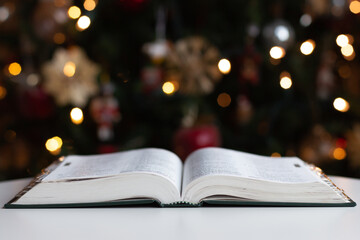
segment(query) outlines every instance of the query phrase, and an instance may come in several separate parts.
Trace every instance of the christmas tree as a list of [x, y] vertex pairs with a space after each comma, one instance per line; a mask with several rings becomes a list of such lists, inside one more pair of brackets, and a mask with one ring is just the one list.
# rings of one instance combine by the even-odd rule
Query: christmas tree
[[360, 177], [360, 92], [358, 51], [360, 2], [340, 0], [272, 1], [233, 1], [117, 0], [111, 1], [89, 0], [41, 0], [21, 1], [5, 0], [0, 2], [0, 58], [2, 70], [0, 74], [0, 179], [33, 176], [59, 156], [71, 154], [94, 154], [148, 147], [158, 147], [172, 150], [184, 159], [193, 150], [208, 146], [219, 146], [259, 154], [277, 156], [298, 156], [306, 161], [320, 166], [329, 174]]

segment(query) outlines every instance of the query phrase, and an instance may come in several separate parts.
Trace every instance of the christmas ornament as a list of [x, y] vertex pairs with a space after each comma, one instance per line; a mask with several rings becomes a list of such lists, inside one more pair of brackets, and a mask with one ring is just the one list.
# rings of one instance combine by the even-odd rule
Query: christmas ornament
[[165, 40], [166, 36], [166, 9], [160, 6], [158, 9], [157, 13], [156, 26], [155, 33], [156, 31], [156, 39], [154, 42], [145, 44], [143, 47], [143, 51], [150, 57], [154, 64], [159, 64], [163, 62], [169, 51], [169, 49], [168, 42]]
[[280, 19], [279, 19], [272, 22], [265, 26], [263, 34], [266, 41], [266, 44], [270, 47], [275, 46], [279, 46], [284, 48], [285, 49], [291, 46], [293, 43], [295, 39], [295, 32], [293, 28], [287, 21]]
[[220, 58], [218, 49], [209, 43], [208, 41], [201, 37], [190, 37], [178, 40], [169, 53], [166, 62], [166, 74], [165, 78], [179, 79], [179, 91], [186, 94], [190, 94], [194, 95], [211, 93], [215, 84], [222, 77], [217, 65]]
[[88, 59], [84, 51], [78, 47], [72, 47], [68, 49], [63, 49], [61, 48], [56, 50], [51, 61], [47, 62], [43, 65], [42, 72], [44, 76], [44, 89], [55, 98], [57, 105], [63, 106], [67, 104], [71, 104], [80, 107], [84, 107], [87, 103], [89, 98], [98, 92], [98, 85], [96, 81], [96, 78], [100, 70], [98, 65]]
[[91, 101], [90, 108], [90, 112], [94, 120], [98, 125], [98, 138], [102, 141], [107, 141], [112, 140], [114, 136], [113, 129], [115, 123], [120, 121], [121, 117], [117, 100], [113, 97], [114, 87], [111, 83], [106, 83], [103, 87], [103, 95], [95, 98]]
[[155, 41], [150, 43], [146, 43], [143, 47], [143, 51], [149, 56], [154, 64], [159, 64], [163, 62], [169, 51], [168, 43], [167, 41], [162, 39], [159, 39]]
[[192, 152], [198, 149], [206, 147], [219, 147], [221, 143], [220, 137], [220, 133], [218, 129], [215, 125], [204, 125], [200, 126], [196, 126], [188, 128], [182, 128], [177, 131], [174, 136], [174, 152], [184, 161], [188, 155]]

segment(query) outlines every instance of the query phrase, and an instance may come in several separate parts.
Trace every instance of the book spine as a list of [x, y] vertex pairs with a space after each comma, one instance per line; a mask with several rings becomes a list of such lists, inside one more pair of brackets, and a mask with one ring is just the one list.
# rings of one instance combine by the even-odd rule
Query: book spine
[[160, 203], [161, 207], [199, 207], [203, 204], [199, 203], [192, 203], [184, 201], [178, 201], [176, 202], [171, 203], [167, 204], [164, 204]]

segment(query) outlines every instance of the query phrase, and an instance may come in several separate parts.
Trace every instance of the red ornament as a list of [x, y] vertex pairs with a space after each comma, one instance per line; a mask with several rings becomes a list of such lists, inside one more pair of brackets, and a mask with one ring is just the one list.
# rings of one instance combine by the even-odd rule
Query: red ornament
[[204, 126], [198, 126], [187, 128], [182, 128], [178, 130], [175, 134], [174, 139], [174, 150], [177, 155], [183, 160], [192, 152], [198, 149], [206, 147], [219, 147], [221, 144], [220, 135], [219, 131], [217, 127], [213, 125], [206, 125]]

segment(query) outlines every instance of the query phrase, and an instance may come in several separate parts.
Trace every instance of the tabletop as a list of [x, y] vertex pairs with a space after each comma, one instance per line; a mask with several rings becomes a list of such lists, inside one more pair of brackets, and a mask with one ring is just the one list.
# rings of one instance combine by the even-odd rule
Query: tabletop
[[[8, 240], [19, 239], [35, 240], [48, 239], [56, 240], [73, 239], [158, 239], [251, 239], [308, 239], [360, 239], [360, 179], [356, 179], [341, 177], [330, 177], [333, 181], [349, 195], [358, 205], [354, 207], [226, 207], [180, 208], [132, 207], [108, 208], [28, 209], [8, 209], [0, 208], [0, 239]], [[0, 182], [0, 205], [2, 206], [24, 187], [31, 179], [21, 179], [17, 180]]]

